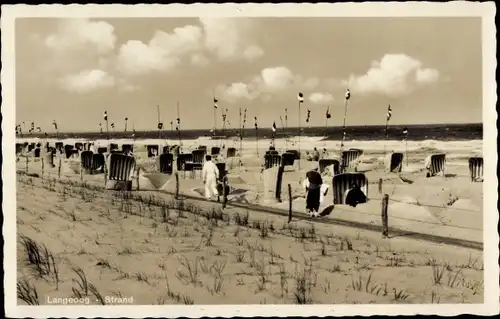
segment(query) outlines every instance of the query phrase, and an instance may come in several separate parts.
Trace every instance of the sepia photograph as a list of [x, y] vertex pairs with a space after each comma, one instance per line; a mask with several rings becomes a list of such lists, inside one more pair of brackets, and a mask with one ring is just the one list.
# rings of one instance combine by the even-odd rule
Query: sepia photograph
[[495, 3], [447, 2], [439, 3], [262, 4], [125, 5], [2, 5], [2, 126], [5, 296], [6, 314], [13, 316], [119, 316], [138, 317], [166, 315], [170, 317], [407, 314], [496, 314], [500, 313], [498, 253], [496, 86]]

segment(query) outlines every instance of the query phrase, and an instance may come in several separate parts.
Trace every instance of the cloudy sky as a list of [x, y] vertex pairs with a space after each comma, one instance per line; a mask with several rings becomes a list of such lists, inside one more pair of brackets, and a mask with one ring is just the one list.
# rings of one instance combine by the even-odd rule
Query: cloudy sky
[[248, 109], [249, 126], [253, 125], [253, 117], [257, 116], [260, 127], [270, 127], [274, 121], [280, 127], [280, 117], [288, 107], [288, 126], [298, 125], [297, 92], [304, 94], [301, 116], [304, 126], [307, 109], [311, 110], [311, 126], [325, 125], [325, 110], [330, 105], [332, 117], [328, 125], [342, 125], [344, 109], [344, 93], [347, 86], [351, 92], [347, 123], [351, 125], [384, 125], [387, 106], [391, 104], [393, 111], [391, 124], [482, 122], [482, 89], [481, 22], [479, 18], [304, 18], [230, 19], [163, 18], [83, 19], [16, 19], [16, 90], [17, 122], [33, 121], [44, 130], [53, 131], [52, 121], [57, 120], [61, 131], [97, 131], [104, 110], [108, 111], [110, 122], [115, 122], [117, 128], [123, 127], [125, 117], [129, 117], [129, 128], [133, 122], [137, 130], [156, 128], [157, 118], [156, 106], [160, 105], [162, 121], [167, 128], [176, 117], [176, 102], [180, 104], [182, 128], [213, 128], [212, 90], [219, 100], [218, 127], [222, 123], [220, 109], [228, 109], [227, 118], [231, 127], [238, 127], [239, 108]]

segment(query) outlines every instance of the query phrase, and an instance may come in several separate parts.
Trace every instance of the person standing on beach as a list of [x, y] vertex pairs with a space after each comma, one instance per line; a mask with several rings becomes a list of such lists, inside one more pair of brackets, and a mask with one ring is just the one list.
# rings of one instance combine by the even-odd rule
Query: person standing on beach
[[321, 197], [321, 187], [323, 183], [322, 177], [318, 171], [318, 167], [317, 166], [306, 173], [306, 178], [304, 182], [307, 194], [306, 199], [306, 209], [308, 213], [309, 213], [311, 217], [317, 217], [319, 209]]
[[212, 158], [210, 155], [206, 155], [206, 160], [203, 166], [202, 172], [202, 176], [203, 182], [205, 186], [205, 195], [206, 199], [210, 200], [214, 197], [218, 196], [217, 185], [217, 181], [219, 177], [219, 170], [216, 165], [212, 162]]
[[319, 151], [318, 151], [316, 147], [314, 147], [313, 156], [313, 161], [319, 161], [320, 157]]

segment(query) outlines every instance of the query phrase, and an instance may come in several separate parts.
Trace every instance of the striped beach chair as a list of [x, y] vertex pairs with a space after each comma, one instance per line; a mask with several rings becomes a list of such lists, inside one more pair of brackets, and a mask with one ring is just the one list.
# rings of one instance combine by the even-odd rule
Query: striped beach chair
[[207, 150], [207, 149], [206, 145], [199, 145], [197, 149], [200, 150], [208, 151]]
[[296, 150], [286, 150], [286, 153], [289, 153], [294, 154], [294, 160], [300, 160], [300, 153]]
[[133, 152], [134, 148], [132, 144], [122, 144], [122, 148], [121, 146], [122, 152], [126, 153], [124, 152]]
[[347, 204], [347, 197], [349, 193], [355, 186], [359, 187], [359, 188], [366, 198], [368, 198], [368, 180], [364, 173], [340, 173], [342, 174], [335, 175], [332, 180], [333, 200], [334, 204], [340, 204], [344, 205]]
[[267, 169], [268, 169], [275, 166], [280, 166], [282, 161], [282, 159], [280, 155], [279, 154], [275, 154], [269, 153], [264, 156], [264, 168]]
[[120, 151], [119, 150], [118, 144], [114, 143], [110, 143], [109, 148], [110, 148], [110, 152], [116, 151]]
[[188, 162], [192, 162], [193, 157], [192, 153], [182, 153], [177, 156], [177, 169], [178, 171], [182, 171], [185, 170], [187, 161]]
[[205, 159], [206, 151], [202, 149], [197, 149], [192, 151], [192, 162], [198, 164], [203, 164]]
[[84, 150], [83, 149], [84, 144], [80, 142], [76, 142], [74, 145], [75, 149], [79, 150], [80, 151]]
[[328, 166], [332, 166], [333, 164], [333, 174], [336, 175], [340, 173], [340, 163], [338, 160], [334, 159], [320, 159], [318, 163], [319, 169], [319, 173], [322, 174]]
[[94, 155], [92, 151], [84, 151], [80, 153], [81, 162], [81, 166], [85, 173], [88, 174], [92, 174], [93, 168], [93, 155]]
[[37, 147], [36, 149], [35, 147], [33, 154], [35, 158], [40, 158], [41, 148]]
[[231, 158], [236, 156], [236, 148], [232, 147], [230, 147], [227, 149], [226, 158]]
[[428, 156], [425, 161], [425, 167], [427, 171], [426, 177], [430, 177], [435, 176], [440, 173], [443, 177], [445, 175], [446, 155], [444, 154], [434, 154], [429, 156]]
[[157, 145], [148, 145], [146, 146], [147, 150], [148, 158], [154, 157], [159, 155], [159, 146]]
[[55, 149], [61, 154], [65, 153], [64, 152], [64, 143], [62, 142], [56, 142], [55, 145]]
[[173, 161], [174, 159], [173, 154], [169, 153], [162, 153], [158, 158], [158, 169], [160, 173], [171, 175], [173, 172]]
[[221, 148], [219, 147], [212, 147], [211, 150], [211, 154], [212, 156], [216, 156], [220, 154], [220, 152]]
[[346, 168], [350, 167], [351, 166], [356, 163], [359, 158], [363, 153], [363, 151], [359, 149], [348, 149], [350, 150], [342, 151], [341, 160], [341, 171], [344, 172]]
[[470, 157], [468, 161], [469, 165], [469, 170], [472, 183], [473, 182], [483, 182], [484, 180], [483, 173], [484, 175], [484, 162], [483, 157]]
[[24, 144], [20, 143], [16, 143], [16, 155], [22, 154], [25, 149]]
[[171, 152], [171, 147], [167, 145], [168, 146], [163, 146], [162, 149], [162, 154], [169, 153]]
[[90, 151], [93, 144], [90, 142], [86, 142], [84, 143], [83, 144], [83, 150], [88, 151]]
[[133, 175], [136, 167], [136, 161], [134, 157], [120, 153], [111, 153], [107, 165], [107, 180], [111, 181], [122, 182], [126, 184], [126, 189], [131, 191]]
[[281, 165], [286, 166], [293, 166], [296, 158], [296, 154], [291, 152], [289, 152], [287, 151], [281, 155]]
[[393, 153], [387, 154], [384, 159], [384, 164], [386, 172], [394, 172], [399, 173], [402, 171], [403, 161], [404, 156], [403, 153], [395, 152]]
[[32, 143], [28, 144], [28, 152], [30, 152], [34, 150], [36, 146], [36, 145], [35, 143]]
[[216, 186], [218, 193], [219, 196], [223, 196], [224, 189], [224, 185], [223, 183], [226, 176], [226, 163], [220, 162], [221, 163], [216, 163], [216, 167], [218, 168], [219, 172], [219, 177], [217, 181], [217, 185]]
[[98, 147], [97, 149], [97, 153], [99, 154], [103, 154], [108, 152], [108, 148], [106, 147]]
[[102, 154], [96, 153], [98, 154], [93, 154], [92, 161], [92, 172], [93, 174], [98, 173], [104, 173], [104, 172], [106, 161], [104, 154]]

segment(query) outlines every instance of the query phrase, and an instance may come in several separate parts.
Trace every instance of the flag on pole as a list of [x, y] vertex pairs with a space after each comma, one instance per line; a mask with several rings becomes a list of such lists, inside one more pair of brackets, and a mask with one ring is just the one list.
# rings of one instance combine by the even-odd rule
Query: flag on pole
[[108, 121], [108, 115], [107, 111], [104, 111], [103, 115], [104, 121]]
[[100, 131], [101, 135], [103, 132], [102, 123], [99, 123]]
[[387, 112], [387, 120], [388, 122], [391, 118], [392, 114], [392, 110], [390, 104], [389, 104]]
[[114, 129], [115, 126], [114, 123], [111, 123], [111, 127]]
[[31, 122], [31, 127], [29, 131], [30, 133], [34, 131], [35, 129], [34, 122]]
[[38, 132], [41, 132], [41, 127], [37, 127]]
[[299, 102], [299, 103], [303, 103], [304, 101], [304, 97], [302, 93], [300, 92], [299, 91], [297, 98]]
[[329, 108], [331, 107], [328, 107], [326, 113], [326, 118], [329, 119], [331, 118], [331, 113], [330, 115]]
[[258, 128], [257, 121], [257, 117], [254, 117], [255, 122], [254, 124], [256, 131]]
[[214, 104], [214, 108], [217, 109], [218, 107], [218, 98], [217, 100], [214, 96], [213, 100]]
[[159, 122], [158, 124], [158, 128], [159, 130], [163, 129], [163, 123]]
[[275, 132], [276, 132], [276, 125], [274, 120], [273, 122], [272, 131]]
[[350, 95], [350, 91], [351, 90], [347, 89], [345, 95], [345, 99], [348, 100], [350, 99], [351, 93]]
[[310, 116], [311, 111], [308, 109], [307, 112], [306, 122], [309, 122]]
[[403, 130], [403, 138], [406, 139], [407, 139], [408, 135], [408, 131], [407, 127], [404, 127]]
[[53, 123], [52, 123], [55, 128], [56, 131], [58, 128], [57, 124], [55, 120], [53, 120]]
[[285, 121], [287, 121], [287, 108], [285, 108]]

